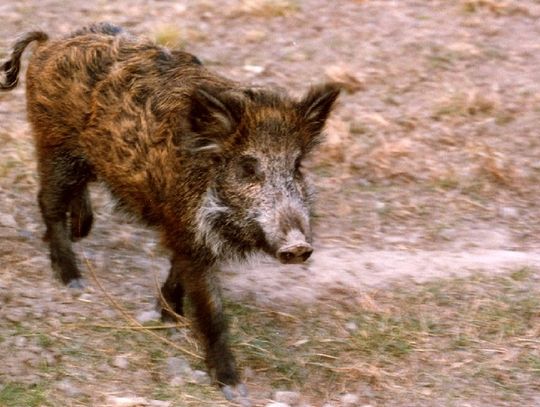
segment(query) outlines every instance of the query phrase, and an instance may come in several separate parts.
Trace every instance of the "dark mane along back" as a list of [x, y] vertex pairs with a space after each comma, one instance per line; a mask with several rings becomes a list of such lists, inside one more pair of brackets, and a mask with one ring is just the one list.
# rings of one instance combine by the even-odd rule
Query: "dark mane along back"
[[125, 31], [120, 27], [107, 22], [102, 22], [100, 23], [92, 24], [88, 26], [84, 27], [73, 32], [69, 36], [70, 38], [79, 36], [87, 34], [102, 34], [114, 36], [124, 33]]

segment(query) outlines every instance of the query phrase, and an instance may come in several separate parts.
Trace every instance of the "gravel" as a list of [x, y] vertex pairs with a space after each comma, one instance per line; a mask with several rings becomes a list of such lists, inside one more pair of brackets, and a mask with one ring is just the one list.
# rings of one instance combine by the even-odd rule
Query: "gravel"
[[346, 393], [341, 396], [340, 399], [341, 402], [344, 407], [354, 407], [358, 405], [359, 405], [360, 397], [356, 394], [350, 393]]
[[273, 399], [277, 402], [284, 403], [289, 405], [294, 406], [298, 405], [301, 399], [301, 395], [299, 392], [293, 391], [275, 391]]
[[184, 359], [180, 357], [169, 357], [166, 361], [166, 372], [169, 378], [179, 377], [183, 377], [185, 378], [190, 377], [194, 373], [191, 368], [189, 362]]
[[292, 407], [289, 404], [281, 402], [274, 401], [266, 404], [265, 407]]

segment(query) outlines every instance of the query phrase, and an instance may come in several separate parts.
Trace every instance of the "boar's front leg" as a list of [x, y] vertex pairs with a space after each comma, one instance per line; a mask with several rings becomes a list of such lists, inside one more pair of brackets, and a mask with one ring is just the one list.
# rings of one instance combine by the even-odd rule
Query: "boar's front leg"
[[182, 281], [182, 276], [181, 261], [175, 261], [174, 258], [171, 262], [171, 267], [167, 278], [161, 289], [162, 298], [166, 304], [161, 303], [161, 316], [163, 321], [176, 320], [175, 314], [183, 316], [184, 314], [183, 308], [184, 294], [185, 294]]
[[[240, 382], [234, 357], [229, 347], [228, 330], [227, 322], [224, 315], [220, 287], [212, 267], [199, 264], [186, 256], [175, 255], [172, 260], [171, 273], [164, 287], [173, 285], [169, 280], [173, 275], [178, 277], [182, 282], [182, 288], [193, 307], [196, 327], [203, 338], [206, 354], [206, 362], [210, 372], [222, 389], [228, 399], [242, 398], [248, 396], [245, 387]], [[178, 304], [178, 300], [173, 303]]]

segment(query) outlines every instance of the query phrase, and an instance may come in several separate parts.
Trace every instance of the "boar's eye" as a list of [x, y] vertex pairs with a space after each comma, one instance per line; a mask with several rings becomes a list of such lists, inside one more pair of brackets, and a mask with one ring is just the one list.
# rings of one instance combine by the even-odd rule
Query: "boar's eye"
[[239, 177], [249, 181], [253, 181], [261, 178], [260, 166], [258, 161], [255, 157], [249, 156], [244, 156], [239, 159], [238, 173]]

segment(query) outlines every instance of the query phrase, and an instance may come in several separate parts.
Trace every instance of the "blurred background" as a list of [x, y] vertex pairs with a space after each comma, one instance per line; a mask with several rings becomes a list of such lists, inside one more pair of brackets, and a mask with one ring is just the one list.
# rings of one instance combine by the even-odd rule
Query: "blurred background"
[[[279, 401], [292, 406], [399, 406], [403, 405], [450, 406], [540, 405], [540, 205], [540, 1], [534, 0], [292, 0], [108, 1], [4, 0], [0, 5], [0, 60], [6, 59], [18, 34], [38, 29], [58, 38], [92, 22], [108, 21], [171, 48], [180, 48], [198, 56], [209, 69], [244, 83], [279, 86], [298, 96], [314, 83], [339, 80], [345, 89], [327, 126], [327, 140], [307, 164], [319, 192], [314, 223], [318, 249], [310, 265], [283, 269], [266, 260], [242, 270], [230, 266], [224, 274], [235, 349], [256, 406]], [[36, 201], [37, 181], [32, 140], [25, 112], [24, 85], [0, 96], [0, 350], [5, 368], [0, 370], [0, 406], [87, 406], [120, 405], [122, 396], [134, 405], [227, 405], [203, 375], [204, 365], [184, 354], [191, 370], [184, 376], [173, 369], [179, 351], [132, 327], [119, 316], [87, 273], [91, 287], [82, 294], [69, 293], [52, 279]], [[106, 192], [97, 185], [92, 191], [97, 221], [91, 237], [76, 248], [111, 293], [141, 322], [152, 323], [156, 281], [165, 277], [168, 265], [153, 233], [116, 215]], [[198, 351], [189, 329], [174, 332], [160, 330], [161, 335]]]

